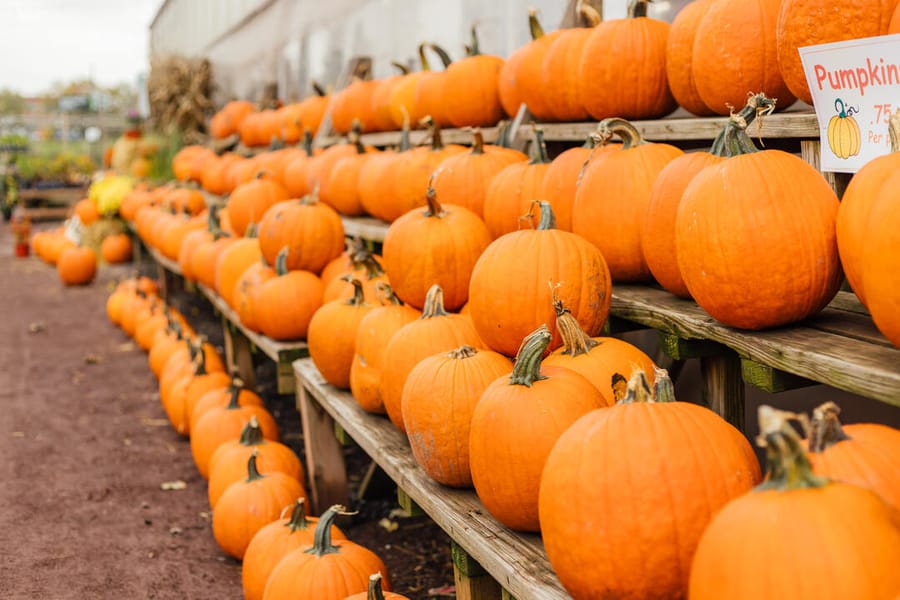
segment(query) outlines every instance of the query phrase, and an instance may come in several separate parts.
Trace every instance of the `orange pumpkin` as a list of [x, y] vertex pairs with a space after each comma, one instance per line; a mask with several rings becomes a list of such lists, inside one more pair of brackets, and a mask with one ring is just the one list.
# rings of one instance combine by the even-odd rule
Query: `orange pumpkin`
[[359, 175], [362, 168], [371, 155], [357, 139], [356, 145], [356, 154], [345, 156], [336, 161], [327, 176], [321, 183], [319, 191], [319, 197], [322, 202], [330, 206], [342, 215], [357, 216], [364, 214], [364, 209], [362, 205], [359, 184]]
[[97, 259], [95, 251], [89, 247], [69, 247], [61, 252], [56, 265], [58, 274], [62, 282], [66, 285], [84, 285], [92, 282], [96, 274], [96, 267]]
[[127, 234], [122, 233], [106, 236], [101, 243], [101, 255], [104, 261], [108, 263], [115, 264], [130, 262], [132, 258], [132, 246], [131, 237]]
[[252, 331], [261, 332], [257, 312], [262, 285], [276, 276], [275, 269], [262, 259], [246, 268], [238, 278], [234, 286], [232, 294], [232, 302], [234, 310], [242, 324]]
[[215, 290], [229, 306], [235, 307], [234, 295], [237, 283], [245, 270], [262, 259], [258, 239], [251, 237], [237, 240], [222, 251], [216, 260], [215, 273]]
[[334, 94], [331, 100], [331, 116], [332, 126], [336, 132], [344, 134], [349, 133], [355, 120], [359, 122], [361, 132], [375, 131], [375, 115], [373, 109], [372, 97], [379, 83], [377, 80], [366, 80], [355, 78], [347, 87]]
[[74, 207], [74, 212], [82, 224], [86, 226], [95, 222], [100, 218], [100, 214], [96, 204], [93, 200], [85, 198], [77, 202]]
[[409, 598], [400, 594], [389, 592], [383, 590], [381, 573], [375, 573], [370, 575], [368, 588], [366, 592], [362, 592], [348, 596], [345, 600], [409, 600]]
[[380, 80], [372, 96], [372, 108], [374, 120], [374, 126], [377, 131], [393, 131], [396, 127], [391, 114], [391, 97], [393, 92], [403, 79], [410, 72], [407, 66], [393, 61], [391, 65], [398, 69], [401, 73]]
[[320, 278], [309, 271], [297, 270], [289, 271], [287, 267], [287, 253], [280, 253], [275, 260], [275, 277], [263, 282], [256, 298], [255, 310], [256, 320], [262, 333], [268, 337], [277, 340], [293, 340], [306, 338], [310, 321], [323, 302], [324, 286]]
[[288, 194], [284, 187], [275, 180], [265, 177], [259, 177], [255, 179], [237, 186], [231, 194], [227, 203], [231, 224], [239, 236], [245, 235], [248, 225], [255, 223], [259, 223], [266, 211], [275, 204], [288, 199]]
[[236, 376], [232, 376], [223, 384], [216, 385], [204, 391], [200, 389], [186, 397], [185, 408], [187, 417], [189, 422], [188, 429], [195, 428], [203, 416], [212, 409], [226, 407], [235, 402], [239, 406], [254, 406], [261, 407], [265, 406], [263, 399], [254, 392], [244, 387], [242, 381]]
[[471, 27], [471, 40], [466, 57], [450, 64], [445, 71], [443, 86], [446, 115], [451, 124], [456, 127], [475, 126], [493, 126], [503, 117], [503, 110], [500, 102], [498, 88], [498, 76], [504, 62], [500, 56], [481, 54], [475, 26]]
[[[422, 74], [414, 80], [413, 100], [407, 107], [409, 111], [409, 120], [413, 123], [419, 123], [429, 115], [441, 128], [452, 126], [447, 115], [448, 109], [444, 96], [446, 77], [446, 69], [452, 62], [450, 56], [439, 46], [435, 44], [426, 44], [420, 47], [420, 57], [423, 67]], [[423, 53], [424, 48], [429, 48], [436, 53], [441, 61], [444, 71], [432, 70]], [[396, 128], [403, 127], [403, 113], [393, 112]], [[400, 116], [399, 122], [395, 119]]]
[[716, 114], [703, 100], [697, 90], [692, 67], [697, 27], [714, 0], [698, 0], [683, 7], [672, 22], [666, 48], [666, 74], [672, 94], [678, 104], [693, 114], [700, 116], [706, 116]]
[[551, 43], [546, 50], [541, 66], [540, 77], [543, 87], [543, 96], [548, 114], [548, 120], [559, 121], [586, 121], [590, 116], [581, 101], [579, 93], [579, 67], [584, 48], [592, 31], [602, 20], [600, 14], [588, 4], [582, 3], [579, 6], [579, 15], [586, 26], [563, 30]]

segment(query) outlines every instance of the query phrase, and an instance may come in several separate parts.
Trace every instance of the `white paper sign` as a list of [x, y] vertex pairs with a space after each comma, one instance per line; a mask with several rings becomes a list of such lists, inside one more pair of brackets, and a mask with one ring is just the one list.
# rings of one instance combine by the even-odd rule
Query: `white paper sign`
[[888, 134], [888, 119], [893, 112], [900, 108], [900, 34], [894, 34], [805, 47], [799, 49], [802, 62], [817, 114], [821, 138], [821, 170], [826, 171], [854, 173], [869, 161], [890, 151], [890, 140]]

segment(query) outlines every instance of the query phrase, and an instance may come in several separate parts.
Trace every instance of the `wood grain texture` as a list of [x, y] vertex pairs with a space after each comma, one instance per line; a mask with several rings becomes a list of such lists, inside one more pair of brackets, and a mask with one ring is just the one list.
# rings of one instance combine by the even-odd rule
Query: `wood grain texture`
[[774, 393], [816, 385], [814, 381], [789, 373], [775, 369], [769, 366], [747, 359], [741, 359], [741, 370], [744, 381], [770, 393]]
[[706, 339], [721, 343], [737, 352], [740, 356], [811, 380], [900, 407], [900, 349], [859, 339], [859, 328], [869, 329], [866, 337], [879, 338], [873, 324], [857, 321], [853, 314], [845, 311], [856, 337], [850, 337], [833, 332], [835, 326], [826, 323], [832, 318], [828, 312], [822, 317], [823, 328], [817, 328], [820, 317], [813, 317], [800, 324], [757, 332], [736, 330], [717, 322], [693, 302], [677, 298], [662, 290], [649, 287], [632, 285], [617, 285], [613, 291], [611, 314], [687, 339]]
[[[382, 147], [399, 146], [401, 135], [401, 131], [390, 131], [362, 134], [360, 138], [362, 143], [369, 146]], [[472, 133], [470, 128], [461, 128], [457, 129], [441, 129], [441, 137], [444, 143], [452, 143], [469, 145], [472, 141]], [[430, 143], [430, 134], [424, 130], [412, 130], [410, 134], [410, 145], [415, 146]], [[345, 138], [338, 136], [329, 136], [316, 140], [315, 145], [320, 148], [343, 142]], [[481, 128], [485, 143], [493, 143], [497, 138], [498, 127]]]
[[[356, 442], [429, 516], [503, 587], [520, 600], [561, 600], [570, 598], [562, 587], [548, 562], [539, 535], [513, 533], [489, 515], [473, 491], [447, 488], [428, 477], [415, 461], [405, 437], [386, 418], [365, 413], [349, 393], [335, 388], [325, 382], [309, 358], [294, 362], [298, 391], [304, 388], [350, 435]], [[304, 414], [304, 429], [307, 420]]]
[[701, 396], [705, 404], [712, 410], [739, 430], [744, 431], [744, 414], [745, 410], [744, 391], [740, 360], [735, 352], [728, 350], [719, 354], [700, 358]]
[[386, 234], [390, 224], [379, 219], [371, 217], [355, 217], [341, 216], [344, 229], [344, 233], [346, 237], [357, 238], [378, 243], [382, 243]]
[[175, 261], [173, 261], [160, 253], [158, 249], [148, 246], [146, 248], [148, 253], [158, 265], [162, 267], [168, 272], [181, 276], [181, 270], [179, 264]]
[[334, 435], [334, 420], [330, 414], [323, 409], [318, 400], [302, 385], [298, 383], [296, 389], [297, 408], [301, 415], [309, 490], [313, 514], [320, 514], [329, 507], [336, 504], [349, 506], [349, 496], [343, 448]]

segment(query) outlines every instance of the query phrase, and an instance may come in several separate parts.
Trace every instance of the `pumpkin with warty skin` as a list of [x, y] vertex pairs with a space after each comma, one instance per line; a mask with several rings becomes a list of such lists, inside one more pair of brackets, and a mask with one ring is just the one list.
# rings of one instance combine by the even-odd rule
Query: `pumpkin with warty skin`
[[[811, 598], [833, 600], [848, 598], [896, 598], [900, 592], [900, 574], [896, 567], [900, 558], [900, 514], [869, 490], [848, 484], [832, 482], [813, 473], [796, 434], [786, 421], [794, 415], [760, 406], [761, 443], [765, 442], [767, 457], [767, 480], [753, 490], [732, 501], [719, 510], [702, 535], [691, 566], [689, 596], [692, 600], [778, 598]], [[739, 556], [742, 560], [722, 560]]]
[[390, 285], [380, 281], [376, 286], [382, 304], [375, 308], [360, 320], [354, 347], [354, 355], [350, 373], [350, 390], [357, 403], [367, 412], [378, 414], [385, 414], [381, 386], [385, 349], [391, 337], [403, 326], [421, 317], [421, 312], [403, 303], [394, 293]]
[[220, 497], [213, 512], [212, 525], [214, 538], [221, 549], [227, 554], [241, 560], [254, 535], [265, 526], [279, 519], [283, 508], [291, 504], [296, 498], [305, 494], [299, 481], [282, 472], [260, 473], [257, 468], [257, 455], [254, 451], [248, 459], [246, 469], [246, 478], [232, 484]]
[[573, 121], [580, 122], [588, 120], [590, 116], [581, 101], [579, 94], [579, 67], [583, 50], [592, 31], [602, 20], [601, 15], [590, 5], [582, 3], [578, 6], [579, 16], [585, 26], [565, 29], [554, 39], [546, 50], [541, 66], [540, 79], [543, 86], [544, 101], [551, 121]]
[[502, 376], [488, 385], [475, 406], [470, 425], [469, 438], [469, 462], [473, 484], [480, 499], [490, 513], [506, 526], [519, 531], [539, 531], [538, 506], [539, 483], [546, 459], [558, 437], [581, 416], [606, 404], [599, 390], [579, 373], [565, 368], [541, 366], [541, 357], [548, 347], [552, 336], [548, 328], [544, 324], [523, 340], [511, 376]]
[[[290, 517], [271, 522], [258, 531], [251, 540], [245, 551], [242, 563], [242, 585], [245, 600], [261, 600], [270, 574], [280, 560], [293, 550], [312, 545], [314, 541], [314, 530], [319, 518], [306, 516], [306, 498], [300, 497], [295, 501]], [[346, 541], [346, 537], [337, 526], [332, 525], [331, 532], [332, 539]]]
[[85, 285], [92, 282], [96, 274], [96, 267], [97, 259], [95, 251], [89, 247], [71, 247], [62, 252], [56, 264], [58, 274], [62, 282], [66, 285]]
[[554, 336], [549, 348], [559, 347], [561, 341], [554, 324], [555, 316], [553, 305], [554, 286], [556, 295], [571, 311], [582, 328], [591, 336], [599, 333], [608, 316], [611, 297], [611, 286], [609, 270], [600, 251], [581, 237], [569, 232], [555, 230], [552, 210], [548, 203], [540, 203], [541, 219], [536, 230], [524, 230], [506, 234], [491, 243], [476, 263], [470, 282], [468, 309], [474, 325], [487, 347], [510, 357], [515, 355], [523, 338], [542, 323], [551, 325]]
[[347, 540], [332, 542], [331, 529], [336, 516], [345, 513], [344, 507], [335, 505], [324, 512], [316, 526], [313, 544], [291, 551], [272, 570], [265, 588], [263, 600], [285, 600], [297, 598], [315, 598], [319, 600], [343, 600], [349, 595], [367, 590], [369, 573], [383, 573], [385, 590], [390, 588], [386, 567], [379, 557], [364, 547]]
[[409, 374], [403, 388], [401, 403], [401, 412], [413, 455], [426, 474], [440, 483], [452, 487], [473, 487], [469, 466], [469, 430], [473, 412], [484, 390], [494, 381], [510, 373], [513, 365], [508, 358], [489, 350], [479, 350], [470, 346], [462, 346], [454, 350], [433, 355], [420, 361]]
[[694, 300], [715, 319], [733, 327], [756, 330], [799, 321], [823, 309], [839, 290], [841, 275], [835, 230], [838, 201], [834, 192], [819, 172], [797, 156], [778, 150], [757, 151], [743, 130], [736, 128], [729, 132], [738, 137], [742, 153], [706, 168], [695, 176], [684, 192], [676, 219], [676, 246], [678, 265], [683, 279]]
[[[635, 127], [623, 119], [612, 118], [603, 120], [598, 126], [598, 134], [605, 140], [616, 134], [624, 141], [621, 150], [604, 152], [598, 155], [586, 166], [576, 193], [573, 211], [572, 230], [597, 246], [604, 256], [614, 281], [633, 282], [649, 281], [651, 274], [641, 249], [641, 233], [646, 220], [651, 188], [655, 179], [667, 164], [685, 153], [680, 149], [669, 144], [645, 142]], [[608, 235], [608, 227], [613, 227], [617, 235]]]
[[385, 235], [383, 243], [383, 267], [394, 291], [401, 300], [417, 309], [423, 308], [428, 290], [437, 283], [443, 290], [445, 307], [452, 312], [467, 302], [469, 282], [474, 265], [483, 251], [491, 243], [491, 236], [483, 221], [473, 212], [463, 207], [440, 203], [434, 188], [430, 187], [426, 193], [427, 209], [414, 209], [393, 222]]
[[702, 532], [720, 508], [758, 483], [761, 476], [758, 461], [746, 438], [739, 431], [709, 409], [696, 404], [675, 401], [672, 383], [665, 370], [658, 370], [652, 391], [642, 370], [633, 372], [625, 393], [614, 406], [588, 412], [561, 435], [548, 456], [540, 482], [539, 512], [542, 535], [550, 563], [566, 590], [575, 598], [598, 597], [601, 591], [609, 597], [645, 599], [686, 597], [691, 560]]
[[323, 304], [324, 286], [320, 278], [311, 272], [300, 270], [288, 271], [287, 266], [287, 253], [276, 256], [275, 269], [275, 277], [263, 283], [258, 293], [255, 309], [257, 322], [262, 333], [268, 337], [277, 340], [290, 340], [306, 338], [310, 321], [315, 313]]
[[[209, 465], [210, 478], [208, 484], [208, 495], [210, 507], [214, 509], [218, 500], [230, 485], [246, 477], [248, 460], [254, 452], [257, 456], [256, 464], [258, 471], [262, 474], [281, 472], [298, 481], [301, 485], [304, 480], [304, 471], [299, 459], [292, 449], [279, 442], [265, 439], [257, 419], [254, 414], [244, 427], [238, 440], [227, 441], [219, 446], [210, 458]], [[299, 497], [306, 499], [305, 490]]]
[[130, 262], [132, 258], [132, 244], [130, 236], [124, 233], [119, 234], [115, 234], [105, 237], [101, 243], [101, 256], [106, 263], [115, 264]]
[[672, 22], [668, 37], [666, 49], [666, 71], [668, 83], [672, 94], [679, 106], [698, 116], [708, 116], [716, 114], [703, 100], [697, 90], [692, 67], [695, 39], [698, 26], [708, 9], [715, 0], [697, 0], [686, 5], [679, 11]]
[[381, 390], [385, 411], [393, 424], [405, 433], [402, 411], [402, 394], [408, 375], [421, 360], [436, 353], [449, 351], [462, 345], [484, 347], [469, 317], [446, 312], [443, 305], [443, 291], [436, 283], [429, 291], [422, 314], [419, 318], [401, 327], [390, 339], [383, 353], [382, 381]]
[[360, 321], [375, 306], [365, 301], [361, 281], [351, 276], [349, 280], [353, 287], [353, 296], [348, 300], [339, 299], [327, 302], [314, 314], [309, 324], [307, 338], [310, 356], [325, 380], [336, 387], [345, 389], [349, 387], [350, 371], [354, 353], [354, 345]]
[[692, 73], [696, 89], [703, 103], [717, 114], [728, 115], [733, 107], [743, 106], [749, 92], [761, 89], [768, 97], [778, 99], [778, 109], [787, 109], [796, 99], [782, 78], [777, 59], [776, 25], [781, 0], [717, 0], [709, 5], [696, 29], [691, 60]]
[[499, 99], [498, 84], [498, 76], [505, 59], [495, 55], [481, 54], [476, 29], [474, 24], [471, 28], [471, 41], [467, 49], [467, 56], [450, 64], [445, 71], [443, 86], [446, 117], [454, 127], [479, 126], [493, 126], [503, 117], [503, 110]]
[[841, 409], [833, 402], [827, 402], [814, 409], [809, 435], [807, 456], [815, 473], [834, 480], [870, 489], [895, 508], [900, 509], [900, 465], [894, 458], [900, 445], [900, 431], [891, 427], [876, 423], [862, 423], [842, 425], [838, 417]]
[[384, 591], [382, 585], [382, 577], [381, 573], [375, 573], [370, 575], [368, 588], [366, 592], [362, 592], [348, 596], [345, 600], [409, 600], [409, 598], [400, 594]]
[[250, 224], [259, 222], [267, 210], [275, 204], [289, 198], [287, 190], [279, 183], [273, 179], [263, 176], [237, 186], [229, 197], [227, 204], [232, 226], [239, 236], [243, 236]]

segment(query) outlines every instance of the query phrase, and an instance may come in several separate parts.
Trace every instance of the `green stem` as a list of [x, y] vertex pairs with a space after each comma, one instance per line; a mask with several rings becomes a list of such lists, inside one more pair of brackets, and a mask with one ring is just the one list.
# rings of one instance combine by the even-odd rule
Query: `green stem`
[[384, 600], [384, 597], [382, 583], [382, 577], [381, 572], [370, 575], [368, 584], [367, 595], [367, 600]]
[[746, 132], [747, 127], [760, 116], [769, 114], [774, 110], [775, 100], [770, 99], [763, 94], [759, 93], [751, 96], [744, 107], [738, 112], [730, 116], [727, 123], [719, 133], [713, 142], [710, 151], [713, 155], [727, 158], [758, 151]]
[[580, 1], [578, 6], [577, 11], [584, 25], [589, 28], [595, 27], [601, 23], [603, 19], [602, 12], [593, 6]]
[[421, 319], [428, 319], [436, 317], [447, 316], [449, 313], [444, 309], [443, 298], [443, 291], [440, 285], [433, 284], [426, 295]]
[[197, 376], [207, 375], [208, 373], [206, 365], [206, 349], [201, 341], [198, 352], [199, 360], [196, 367], [194, 371], [194, 375]]
[[304, 132], [302, 144], [302, 148], [309, 158], [313, 157], [313, 135], [310, 129], [308, 127], [304, 128]]
[[376, 295], [377, 293], [382, 305], [403, 305], [402, 301], [395, 293], [392, 288], [387, 282], [380, 281], [375, 284]]
[[476, 56], [480, 55], [479, 40], [477, 34], [476, 26], [473, 24], [471, 27], [470, 32], [471, 40], [470, 44], [467, 48], [467, 52], [468, 56]]
[[229, 402], [226, 408], [229, 410], [235, 410], [240, 408], [241, 406], [239, 402], [240, 393], [243, 388], [242, 384], [239, 379], [233, 378], [229, 386], [230, 394]]
[[346, 301], [346, 304], [353, 306], [362, 306], [365, 302], [364, 293], [362, 284], [359, 279], [350, 275], [344, 277], [344, 279], [350, 283], [354, 288], [353, 296]]
[[545, 33], [537, 17], [537, 11], [533, 8], [528, 8], [528, 21], [529, 29], [532, 40], [536, 40], [544, 36]]
[[340, 553], [340, 548], [332, 543], [331, 529], [338, 514], [347, 514], [344, 507], [339, 505], [333, 505], [322, 514], [317, 524], [314, 535], [314, 543], [309, 549], [305, 550], [306, 553], [321, 557], [327, 554]]
[[766, 465], [767, 475], [766, 480], [754, 489], [759, 490], [774, 490], [783, 491], [808, 488], [818, 488], [827, 485], [829, 480], [813, 473], [810, 463], [802, 447], [800, 439], [795, 430], [790, 426], [788, 419], [795, 416], [791, 413], [776, 410], [769, 406], [761, 405], [758, 412], [759, 416], [760, 435], [758, 439], [759, 444], [766, 447]]
[[400, 75], [404, 75], [409, 74], [410, 70], [407, 66], [399, 62], [395, 61], [391, 61], [391, 65], [400, 71]]
[[[666, 371], [660, 369], [655, 372], [656, 383], [651, 390], [646, 373], [641, 369], [634, 369], [628, 380], [625, 396], [617, 402], [621, 404], [640, 403], [667, 403], [675, 401], [671, 381]], [[613, 378], [613, 384], [624, 379], [621, 374]]]
[[597, 132], [600, 136], [602, 141], [610, 139], [613, 135], [617, 135], [623, 142], [622, 149], [629, 149], [644, 143], [646, 143], [642, 138], [639, 132], [631, 123], [624, 119], [616, 117], [602, 119], [598, 125]]
[[425, 42], [423, 42], [418, 45], [418, 54], [422, 70], [423, 71], [429, 71], [431, 70], [429, 62], [425, 53], [425, 48], [429, 45]]
[[551, 163], [547, 150], [542, 128], [536, 126], [534, 129], [534, 141], [533, 156], [529, 164], [547, 164]]
[[258, 451], [254, 449], [250, 456], [248, 460], [248, 475], [244, 482], [249, 483], [263, 478], [264, 476], [259, 473], [257, 465]]
[[311, 83], [314, 91], [317, 96], [322, 97], [327, 96], [327, 92], [317, 81], [312, 81]]
[[538, 201], [539, 209], [539, 220], [536, 230], [551, 230], [556, 229], [556, 219], [551, 206], [549, 202], [543, 201]]
[[251, 415], [250, 419], [241, 432], [239, 440], [239, 443], [244, 446], [254, 446], [262, 444], [264, 441], [264, 437], [256, 415]]
[[305, 501], [303, 497], [297, 499], [290, 518], [286, 525], [292, 533], [299, 530], [305, 530], [309, 528], [310, 522], [306, 517], [305, 508]]
[[599, 345], [599, 343], [588, 335], [583, 329], [567, 307], [558, 299], [554, 297], [553, 304], [556, 314], [556, 325], [562, 339], [564, 346], [563, 354], [573, 356], [577, 356], [590, 353], [591, 349]]
[[534, 382], [547, 378], [540, 373], [542, 357], [552, 338], [552, 335], [546, 325], [543, 324], [525, 338], [517, 352], [514, 367], [509, 381], [509, 385], [523, 385], [530, 388]]
[[819, 453], [842, 441], [851, 439], [843, 429], [839, 419], [840, 409], [834, 402], [829, 401], [821, 405], [814, 410], [809, 435], [809, 452]]

